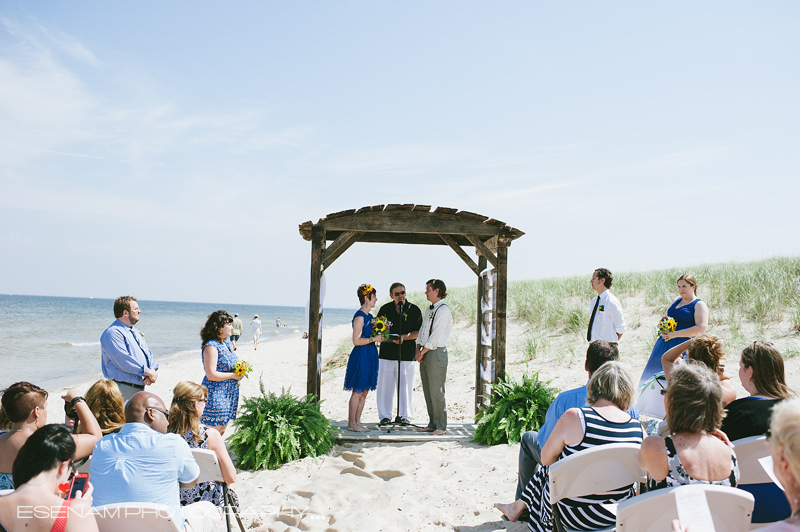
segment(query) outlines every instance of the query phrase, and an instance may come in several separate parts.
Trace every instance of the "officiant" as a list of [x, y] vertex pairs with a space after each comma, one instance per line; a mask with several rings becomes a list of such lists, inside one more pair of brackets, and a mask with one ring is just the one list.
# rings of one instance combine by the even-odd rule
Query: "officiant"
[[377, 313], [377, 317], [384, 316], [392, 324], [390, 328], [391, 341], [384, 341], [380, 343], [378, 381], [376, 395], [380, 425], [388, 425], [391, 421], [399, 383], [399, 419], [402, 424], [411, 424], [413, 416], [412, 393], [414, 380], [415, 342], [422, 324], [422, 314], [419, 308], [406, 300], [406, 289], [403, 284], [396, 282], [391, 285], [389, 292], [392, 301], [382, 306]]

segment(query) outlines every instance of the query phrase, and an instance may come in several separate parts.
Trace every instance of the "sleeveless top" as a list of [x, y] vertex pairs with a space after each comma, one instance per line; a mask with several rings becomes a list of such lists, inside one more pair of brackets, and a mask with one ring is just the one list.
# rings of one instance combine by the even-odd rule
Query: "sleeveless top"
[[679, 308], [677, 306], [682, 300], [682, 298], [677, 298], [669, 308], [667, 312], [667, 315], [675, 319], [677, 325], [675, 330], [683, 330], [695, 326], [695, 319], [694, 315], [695, 311], [695, 306], [701, 299], [697, 298], [691, 302]]
[[685, 470], [678, 455], [671, 437], [666, 437], [665, 442], [667, 451], [669, 470], [665, 479], [661, 481], [656, 482], [651, 479], [648, 483], [650, 489], [657, 489], [692, 484], [705, 484], [732, 487], [736, 487], [739, 475], [738, 468], [737, 459], [733, 448], [730, 448], [731, 460], [731, 472], [728, 478], [716, 481], [710, 481], [694, 479]]

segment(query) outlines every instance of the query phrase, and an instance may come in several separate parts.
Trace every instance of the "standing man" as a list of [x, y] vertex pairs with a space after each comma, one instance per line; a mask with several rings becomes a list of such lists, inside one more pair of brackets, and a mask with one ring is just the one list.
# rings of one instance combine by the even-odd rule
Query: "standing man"
[[378, 316], [385, 316], [392, 324], [389, 333], [400, 335], [399, 339], [388, 341], [384, 340], [380, 345], [377, 393], [377, 406], [381, 426], [390, 424], [393, 407], [396, 387], [399, 377], [399, 390], [398, 421], [404, 425], [410, 424], [413, 416], [412, 396], [414, 377], [414, 363], [416, 351], [415, 343], [422, 323], [422, 314], [419, 307], [406, 301], [406, 290], [403, 284], [396, 282], [390, 286], [389, 294], [393, 301], [382, 306], [378, 312]]
[[446, 287], [444, 281], [437, 279], [431, 279], [426, 284], [426, 296], [431, 305], [424, 312], [423, 323], [416, 341], [417, 347], [416, 359], [420, 364], [420, 374], [430, 423], [419, 432], [430, 432], [435, 436], [446, 434], [447, 419], [445, 393], [445, 384], [448, 362], [446, 344], [451, 331], [453, 319], [450, 309], [443, 301], [446, 296]]
[[612, 286], [613, 278], [611, 272], [603, 267], [595, 270], [590, 282], [593, 290], [598, 294], [590, 301], [591, 316], [587, 332], [587, 341], [604, 340], [610, 343], [617, 343], [626, 329], [621, 306], [617, 298], [608, 290]]
[[253, 333], [254, 341], [254, 346], [255, 350], [257, 350], [259, 339], [262, 332], [262, 326], [261, 322], [258, 318], [258, 315], [255, 315], [253, 320], [251, 323]]
[[279, 316], [276, 320], [276, 328], [280, 328], [281, 326], [281, 319]]
[[105, 378], [115, 380], [125, 400], [129, 400], [134, 394], [144, 390], [146, 385], [150, 385], [156, 382], [157, 378], [158, 363], [154, 361], [153, 355], [140, 331], [133, 326], [139, 321], [141, 311], [136, 298], [129, 296], [123, 296], [116, 299], [114, 303], [114, 314], [117, 319], [104, 332], [101, 336], [101, 359], [102, 371]]
[[243, 325], [239, 317], [238, 313], [235, 313], [232, 325], [232, 334], [230, 338], [233, 346], [234, 352], [237, 348], [237, 342], [241, 335], [242, 331]]

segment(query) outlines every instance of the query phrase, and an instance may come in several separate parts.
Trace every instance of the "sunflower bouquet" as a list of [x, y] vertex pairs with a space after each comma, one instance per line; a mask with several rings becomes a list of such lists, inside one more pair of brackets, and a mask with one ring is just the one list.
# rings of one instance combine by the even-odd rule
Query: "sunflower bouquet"
[[677, 324], [675, 320], [671, 317], [662, 317], [658, 324], [658, 328], [659, 334], [663, 334], [663, 333], [675, 331]]
[[[251, 364], [246, 361], [242, 360], [238, 360], [234, 368], [234, 373], [239, 376], [243, 376], [244, 378], [248, 378], [249, 373], [253, 370]], [[240, 385], [240, 380], [237, 384]]]
[[371, 337], [375, 337], [378, 335], [383, 335], [384, 339], [388, 338], [390, 327], [391, 329], [392, 323], [384, 316], [380, 316], [375, 318], [373, 322], [373, 328], [372, 332]]

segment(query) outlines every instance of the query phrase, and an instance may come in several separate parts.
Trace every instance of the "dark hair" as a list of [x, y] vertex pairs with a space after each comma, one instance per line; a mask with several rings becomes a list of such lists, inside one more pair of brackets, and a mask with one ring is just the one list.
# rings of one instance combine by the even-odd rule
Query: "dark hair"
[[603, 340], [595, 340], [590, 343], [587, 349], [586, 360], [587, 369], [589, 373], [593, 374], [605, 363], [609, 361], [619, 361], [619, 352], [616, 344], [612, 344]]
[[367, 299], [371, 297], [374, 294], [376, 294], [376, 290], [371, 285], [367, 284], [361, 284], [357, 289], [357, 294], [360, 304], [363, 305]]
[[666, 420], [671, 434], [682, 432], [694, 433], [709, 432], [720, 428], [725, 414], [722, 405], [722, 388], [719, 376], [704, 364], [690, 360], [686, 363], [680, 365], [672, 371], [668, 384], [666, 396]]
[[698, 291], [697, 290], [697, 283], [694, 276], [690, 274], [684, 274], [676, 280], [676, 283], [682, 280], [686, 282], [693, 287], [695, 295], [697, 295]]
[[787, 399], [794, 393], [786, 384], [783, 358], [780, 353], [771, 343], [757, 341], [744, 348], [741, 354], [741, 361], [744, 366], [753, 368], [752, 382], [760, 393], [773, 398]]
[[720, 337], [706, 333], [702, 333], [694, 337], [692, 344], [688, 350], [688, 358], [703, 363], [715, 372], [719, 374], [720, 364], [721, 360], [725, 359], [724, 348], [724, 340]]
[[432, 289], [438, 289], [438, 297], [443, 300], [447, 295], [445, 283], [439, 279], [432, 279], [427, 281], [426, 285], [430, 285]]
[[227, 324], [233, 322], [233, 319], [227, 311], [222, 310], [218, 310], [209, 315], [206, 323], [201, 331], [202, 344], [205, 345], [210, 340], [216, 340], [222, 343], [221, 329]]
[[41, 388], [28, 382], [21, 381], [13, 384], [4, 390], [1, 402], [6, 416], [11, 423], [18, 423], [26, 420], [34, 408], [38, 406], [44, 408], [44, 404], [48, 397], [48, 392]]
[[612, 273], [607, 269], [603, 268], [599, 268], [594, 271], [597, 275], [598, 279], [604, 279], [604, 285], [607, 289], [611, 288], [613, 282], [613, 278]]
[[42, 427], [35, 431], [25, 442], [20, 449], [13, 464], [12, 471], [13, 482], [17, 489], [36, 476], [45, 471], [49, 471], [57, 467], [62, 462], [74, 459], [76, 447], [69, 428], [62, 424], [50, 424]]
[[389, 291], [390, 296], [393, 296], [394, 289], [402, 286], [404, 289], [405, 287], [402, 283], [396, 282], [391, 284]]
[[124, 311], [131, 311], [131, 302], [138, 302], [137, 298], [130, 296], [121, 296], [115, 300], [114, 305], [114, 314], [116, 318], [122, 317]]

